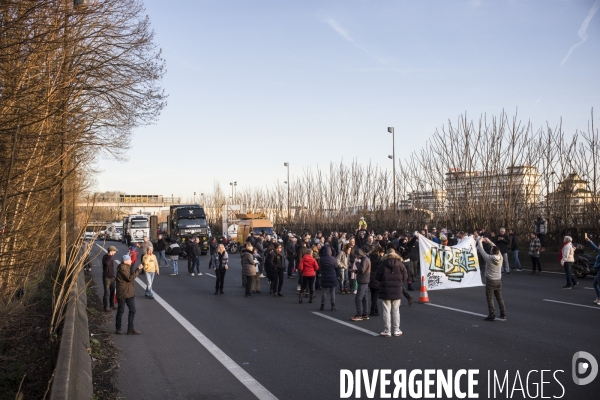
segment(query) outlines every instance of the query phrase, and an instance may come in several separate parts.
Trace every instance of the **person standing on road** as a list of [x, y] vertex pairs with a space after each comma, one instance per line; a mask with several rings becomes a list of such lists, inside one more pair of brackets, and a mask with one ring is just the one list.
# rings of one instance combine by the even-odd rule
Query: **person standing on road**
[[596, 293], [596, 299], [594, 302], [595, 304], [600, 305], [600, 283], [599, 279], [600, 275], [600, 249], [597, 245], [592, 242], [590, 238], [586, 236], [585, 239], [590, 245], [598, 254], [595, 261], [593, 268], [596, 272], [593, 283], [593, 287]]
[[539, 258], [540, 258], [541, 243], [535, 232], [530, 232], [530, 241], [529, 250], [528, 254], [530, 255], [532, 263], [532, 270], [529, 274], [535, 274], [536, 266], [540, 275], [542, 271]]
[[513, 257], [514, 269], [517, 271], [522, 271], [522, 267], [519, 258], [519, 242], [518, 233], [511, 229], [509, 230], [510, 244], [510, 249], [512, 253]]
[[171, 244], [168, 249], [169, 258], [171, 261], [172, 269], [171, 276], [175, 276], [178, 275], [178, 262], [179, 256], [181, 252], [181, 248], [174, 238], [172, 239], [171, 240]]
[[251, 243], [247, 241], [245, 248], [241, 252], [242, 275], [243, 281], [243, 285], [245, 288], [245, 297], [251, 297], [252, 282], [253, 278], [256, 273], [253, 254], [253, 247]]
[[104, 311], [110, 311], [110, 309], [117, 309], [114, 303], [115, 287], [115, 283], [116, 275], [114, 265], [114, 260], [113, 258], [117, 251], [116, 247], [110, 246], [107, 253], [103, 256], [102, 260], [103, 282], [104, 290], [103, 301]]
[[302, 303], [302, 297], [308, 286], [309, 294], [309, 303], [313, 303], [314, 291], [314, 285], [317, 271], [320, 269], [317, 262], [312, 255], [312, 251], [307, 253], [305, 253], [300, 261], [298, 268], [302, 276], [302, 284], [301, 289], [299, 295], [299, 303]]
[[348, 294], [349, 290], [348, 270], [349, 254], [351, 250], [351, 246], [347, 243], [343, 245], [342, 250], [337, 258], [338, 266], [338, 278], [340, 289], [340, 294]]
[[269, 255], [269, 264], [271, 268], [271, 290], [274, 297], [283, 297], [283, 294], [281, 292], [283, 284], [284, 272], [285, 268], [283, 258], [282, 247], [280, 243], [275, 243], [273, 251]]
[[190, 237], [192, 238], [187, 237], [189, 238], [185, 241], [185, 251], [187, 258], [188, 273], [192, 274], [193, 272], [192, 267], [193, 269], [193, 263], [196, 257], [192, 255], [193, 249], [192, 251], [192, 247], [195, 241], [195, 236]]
[[119, 265], [116, 280], [116, 290], [118, 301], [118, 310], [116, 314], [116, 334], [122, 334], [121, 326], [122, 318], [126, 304], [129, 310], [128, 317], [128, 324], [127, 335], [139, 335], [141, 332], [134, 329], [134, 319], [136, 311], [135, 302], [135, 291], [134, 282], [136, 278], [140, 273], [142, 269], [141, 263], [132, 274], [131, 269], [131, 259], [129, 255], [124, 255], [122, 259], [122, 263]]
[[287, 242], [286, 247], [286, 257], [288, 261], [287, 273], [288, 279], [294, 279], [293, 273], [296, 268], [296, 261], [297, 257], [296, 250], [296, 238], [290, 236]]
[[216, 260], [213, 264], [213, 270], [215, 271], [216, 279], [215, 291], [214, 295], [220, 294], [224, 294], [223, 290], [224, 282], [225, 275], [228, 269], [228, 255], [223, 244], [219, 244], [217, 247], [216, 256]]
[[370, 260], [360, 248], [357, 248], [354, 253], [356, 258], [354, 263], [356, 270], [358, 286], [355, 298], [356, 315], [350, 318], [353, 321], [369, 320], [368, 312], [369, 308], [368, 287], [370, 280], [371, 264]]
[[200, 261], [201, 251], [200, 240], [197, 236], [194, 241], [190, 244], [191, 254], [187, 256], [193, 258], [192, 263], [192, 269], [191, 276], [194, 276], [194, 271], [196, 271], [197, 276], [201, 276], [202, 274], [200, 271]]
[[147, 281], [147, 286], [145, 292], [145, 296], [150, 299], [154, 299], [152, 290], [152, 286], [155, 276], [160, 274], [159, 271], [158, 262], [156, 257], [153, 253], [153, 247], [151, 246], [147, 248], [147, 254], [142, 256], [142, 261], [143, 269], [145, 273]]
[[167, 244], [162, 234], [158, 234], [158, 239], [156, 243], [155, 250], [154, 248], [160, 268], [160, 261], [163, 260], [165, 261], [165, 268], [169, 265], [168, 261], [165, 255], [166, 247], [167, 249]]
[[502, 273], [510, 274], [510, 269], [508, 255], [508, 245], [510, 244], [505, 228], [500, 228], [499, 233], [497, 237], [495, 237], [494, 243], [498, 248], [503, 258], [503, 262]]
[[408, 273], [402, 261], [402, 258], [396, 254], [393, 248], [389, 248], [386, 255], [382, 259], [377, 269], [375, 277], [379, 283], [379, 293], [378, 295], [382, 302], [384, 327], [384, 331], [380, 334], [385, 337], [398, 336], [402, 335], [400, 328], [400, 314], [399, 309], [404, 286], [404, 281], [408, 280]]
[[544, 251], [545, 249], [545, 237], [547, 233], [548, 229], [548, 225], [546, 219], [544, 219], [540, 213], [537, 217], [533, 224], [535, 233], [539, 239], [541, 244], [541, 248], [540, 251]]
[[333, 255], [333, 251], [330, 245], [325, 245], [322, 250], [322, 254], [320, 257], [319, 269], [321, 273], [321, 286], [323, 289], [321, 299], [321, 304], [320, 311], [324, 310], [327, 294], [328, 292], [331, 305], [331, 311], [336, 311], [335, 302], [335, 292], [337, 284], [337, 276], [336, 272], [337, 266], [337, 260]]
[[499, 306], [501, 314], [499, 318], [501, 320], [506, 320], [505, 307], [502, 296], [502, 285], [501, 280], [503, 264], [504, 259], [498, 247], [488, 238], [482, 239], [487, 243], [491, 245], [491, 253], [489, 254], [485, 251], [480, 238], [477, 242], [477, 247], [479, 252], [486, 261], [486, 269], [485, 273], [486, 279], [486, 297], [488, 305], [488, 317], [485, 318], [485, 321], [493, 321], [496, 319], [493, 299], [493, 295], [495, 296]]
[[574, 262], [574, 254], [575, 248], [572, 244], [572, 238], [569, 236], [565, 236], [563, 245], [559, 256], [561, 264], [564, 268], [565, 273], [566, 277], [566, 284], [562, 289], [572, 289], [578, 283], [574, 275], [571, 274], [571, 267]]
[[213, 263], [214, 263], [216, 258], [218, 258], [218, 247], [219, 243], [217, 241], [216, 237], [213, 236], [210, 241], [209, 244], [209, 249], [210, 257], [208, 269], [213, 268], [214, 270]]
[[371, 265], [370, 280], [368, 285], [371, 295], [371, 299], [370, 316], [379, 316], [379, 310], [378, 305], [380, 282], [376, 278], [378, 267], [382, 260], [381, 259], [384, 254], [384, 250], [381, 246], [377, 245], [373, 250], [370, 256]]
[[143, 243], [142, 241], [140, 248], [141, 246], [142, 257], [148, 253], [149, 246], [150, 247], [152, 247], [152, 243], [149, 241], [147, 236], [143, 236]]

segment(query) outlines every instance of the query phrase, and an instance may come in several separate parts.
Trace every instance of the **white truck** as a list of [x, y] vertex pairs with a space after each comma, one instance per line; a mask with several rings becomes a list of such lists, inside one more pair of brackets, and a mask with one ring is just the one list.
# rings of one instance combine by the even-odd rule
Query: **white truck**
[[107, 240], [114, 241], [120, 241], [122, 240], [123, 230], [123, 223], [121, 222], [113, 222], [109, 227], [107, 230]]
[[150, 238], [150, 231], [149, 220], [148, 216], [144, 215], [130, 215], [128, 219], [128, 226], [124, 228], [128, 231], [131, 236], [131, 242], [142, 242], [144, 236]]

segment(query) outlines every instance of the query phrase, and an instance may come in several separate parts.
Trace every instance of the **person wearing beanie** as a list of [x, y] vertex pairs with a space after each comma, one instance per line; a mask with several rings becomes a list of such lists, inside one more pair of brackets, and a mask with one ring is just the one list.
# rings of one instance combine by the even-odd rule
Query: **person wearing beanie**
[[124, 255], [122, 258], [122, 263], [119, 265], [116, 280], [116, 290], [118, 301], [118, 310], [116, 316], [116, 334], [122, 334], [121, 325], [122, 317], [126, 303], [129, 311], [128, 316], [128, 324], [127, 335], [138, 335], [142, 333], [134, 329], [134, 319], [136, 311], [135, 304], [135, 290], [134, 283], [137, 276], [139, 275], [143, 266], [141, 263], [132, 274], [131, 271], [132, 261], [130, 255]]

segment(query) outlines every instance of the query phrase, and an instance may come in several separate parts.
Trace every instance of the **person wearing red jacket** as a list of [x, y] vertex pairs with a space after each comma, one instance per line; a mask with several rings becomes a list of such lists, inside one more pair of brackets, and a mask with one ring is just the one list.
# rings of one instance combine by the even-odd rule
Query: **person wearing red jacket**
[[299, 269], [301, 273], [302, 277], [302, 285], [301, 290], [299, 296], [299, 303], [302, 303], [302, 296], [308, 285], [310, 294], [309, 303], [312, 303], [314, 292], [314, 285], [316, 273], [319, 269], [318, 263], [310, 253], [303, 256], [299, 264]]

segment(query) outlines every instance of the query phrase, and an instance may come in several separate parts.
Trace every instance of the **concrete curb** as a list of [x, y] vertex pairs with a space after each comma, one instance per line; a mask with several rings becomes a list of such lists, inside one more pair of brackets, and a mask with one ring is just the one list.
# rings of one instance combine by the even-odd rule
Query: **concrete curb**
[[87, 312], [87, 300], [85, 288], [85, 278], [82, 270], [70, 292], [64, 323], [57, 363], [50, 395], [50, 400], [91, 399], [93, 394], [91, 359], [88, 349], [89, 345], [89, 332]]

